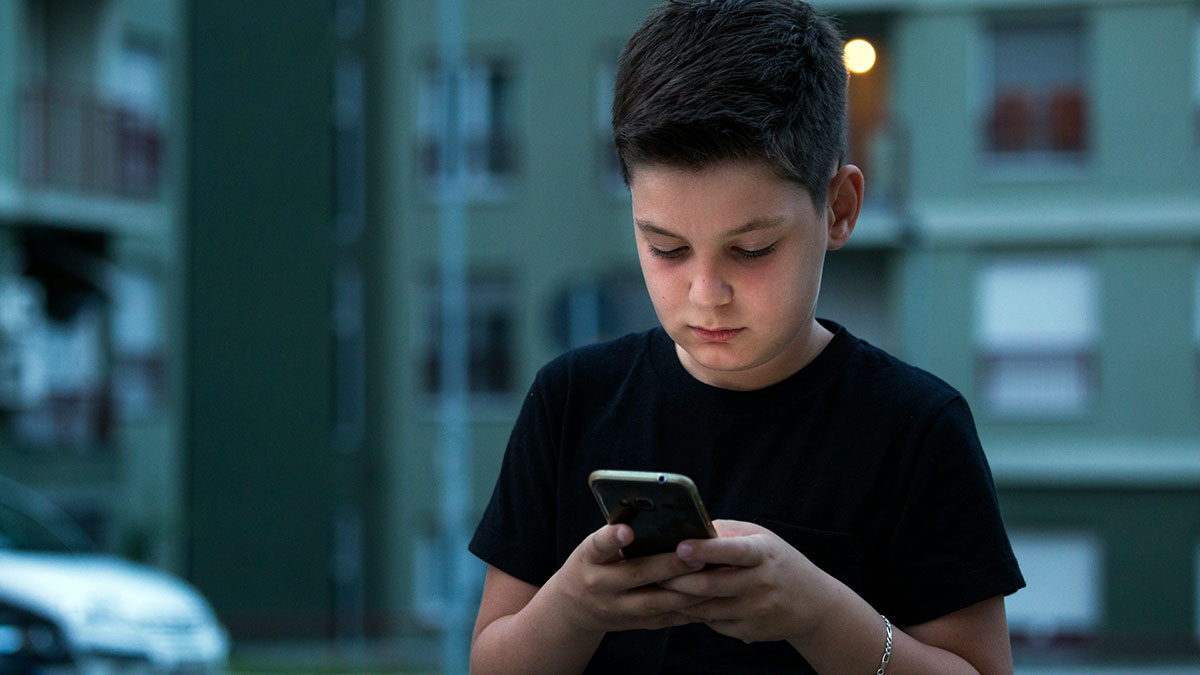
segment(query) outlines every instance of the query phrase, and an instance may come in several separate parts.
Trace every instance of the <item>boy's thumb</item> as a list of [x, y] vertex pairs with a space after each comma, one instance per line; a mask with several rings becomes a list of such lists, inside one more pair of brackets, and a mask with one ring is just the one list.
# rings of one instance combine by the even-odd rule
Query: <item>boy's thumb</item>
[[587, 558], [594, 563], [605, 563], [619, 557], [621, 548], [629, 544], [633, 538], [632, 528], [626, 524], [606, 525], [589, 537], [588, 553]]

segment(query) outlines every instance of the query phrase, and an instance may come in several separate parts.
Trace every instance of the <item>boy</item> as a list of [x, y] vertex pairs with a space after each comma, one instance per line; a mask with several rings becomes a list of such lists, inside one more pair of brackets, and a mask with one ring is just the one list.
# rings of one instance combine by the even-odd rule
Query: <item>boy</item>
[[[1003, 597], [1024, 585], [998, 513], [993, 485], [965, 401], [945, 383], [897, 360], [814, 315], [824, 256], [847, 243], [862, 203], [863, 177], [856, 167], [842, 164], [847, 77], [837, 30], [806, 5], [790, 0], [666, 0], [630, 39], [619, 64], [612, 114], [617, 149], [631, 194], [640, 265], [662, 328], [570, 352], [540, 370], [514, 429], [495, 492], [470, 547], [489, 564], [472, 647], [473, 673], [1012, 673]], [[605, 526], [585, 482], [599, 468], [676, 472], [691, 476], [714, 517], [718, 539], [682, 542], [674, 553], [625, 560], [619, 552], [633, 537], [628, 525]]]

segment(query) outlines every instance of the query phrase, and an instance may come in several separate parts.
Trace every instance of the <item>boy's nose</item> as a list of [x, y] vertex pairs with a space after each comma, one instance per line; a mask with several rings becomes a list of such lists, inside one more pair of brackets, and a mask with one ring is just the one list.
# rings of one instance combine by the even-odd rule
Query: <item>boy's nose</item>
[[726, 304], [732, 300], [733, 294], [733, 288], [715, 268], [700, 268], [692, 277], [689, 289], [689, 300], [695, 305], [701, 307], [716, 307]]

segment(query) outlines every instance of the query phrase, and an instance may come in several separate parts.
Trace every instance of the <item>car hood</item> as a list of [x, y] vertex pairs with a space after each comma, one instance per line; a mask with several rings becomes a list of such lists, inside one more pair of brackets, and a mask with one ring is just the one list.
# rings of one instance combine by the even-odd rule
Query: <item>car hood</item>
[[156, 570], [109, 556], [76, 554], [32, 553], [0, 551], [0, 595], [12, 598], [25, 598], [47, 609], [72, 611], [78, 608], [81, 601], [93, 602], [112, 600], [112, 606], [125, 608], [133, 612], [150, 607], [201, 612], [209, 611], [207, 607], [199, 604], [195, 591], [186, 583]]
[[[81, 554], [36, 553], [0, 550], [0, 599], [40, 614], [59, 623], [68, 639], [81, 647], [103, 649], [116, 644], [124, 651], [147, 652], [153, 658], [155, 635], [206, 634], [207, 651], [227, 649], [227, 640], [211, 609], [195, 589], [183, 581], [157, 570], [109, 556]], [[130, 649], [131, 642], [141, 646]]]

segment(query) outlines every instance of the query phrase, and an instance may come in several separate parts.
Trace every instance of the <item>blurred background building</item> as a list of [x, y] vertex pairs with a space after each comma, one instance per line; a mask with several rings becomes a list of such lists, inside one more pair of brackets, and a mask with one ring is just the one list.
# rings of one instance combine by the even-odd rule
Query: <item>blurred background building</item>
[[181, 345], [185, 344], [179, 301], [184, 224], [178, 212], [182, 139], [173, 107], [180, 81], [173, 71], [181, 5], [154, 1], [71, 2], [8, 0], [0, 3], [0, 472], [52, 495], [104, 547], [173, 568], [181, 565], [182, 468]]
[[[436, 639], [453, 596], [439, 504], [440, 384], [439, 169], [443, 114], [436, 0], [0, 0], [0, 472], [49, 496], [78, 518], [103, 548], [183, 574], [205, 592], [240, 645], [309, 643], [344, 650], [378, 649], [403, 662], [437, 663]], [[850, 77], [850, 156], [867, 174], [867, 204], [850, 246], [829, 256], [819, 314], [959, 387], [972, 404], [1029, 587], [1009, 599], [1010, 625], [1022, 660], [1195, 657], [1200, 636], [1200, 2], [1179, 0], [832, 0], [817, 5], [841, 18], [846, 37], [869, 41], [874, 61]], [[467, 163], [470, 528], [489, 496], [512, 421], [537, 367], [568, 347], [654, 325], [633, 252], [628, 199], [611, 152], [608, 109], [617, 53], [653, 2], [466, 2], [464, 92], [459, 100]]]

